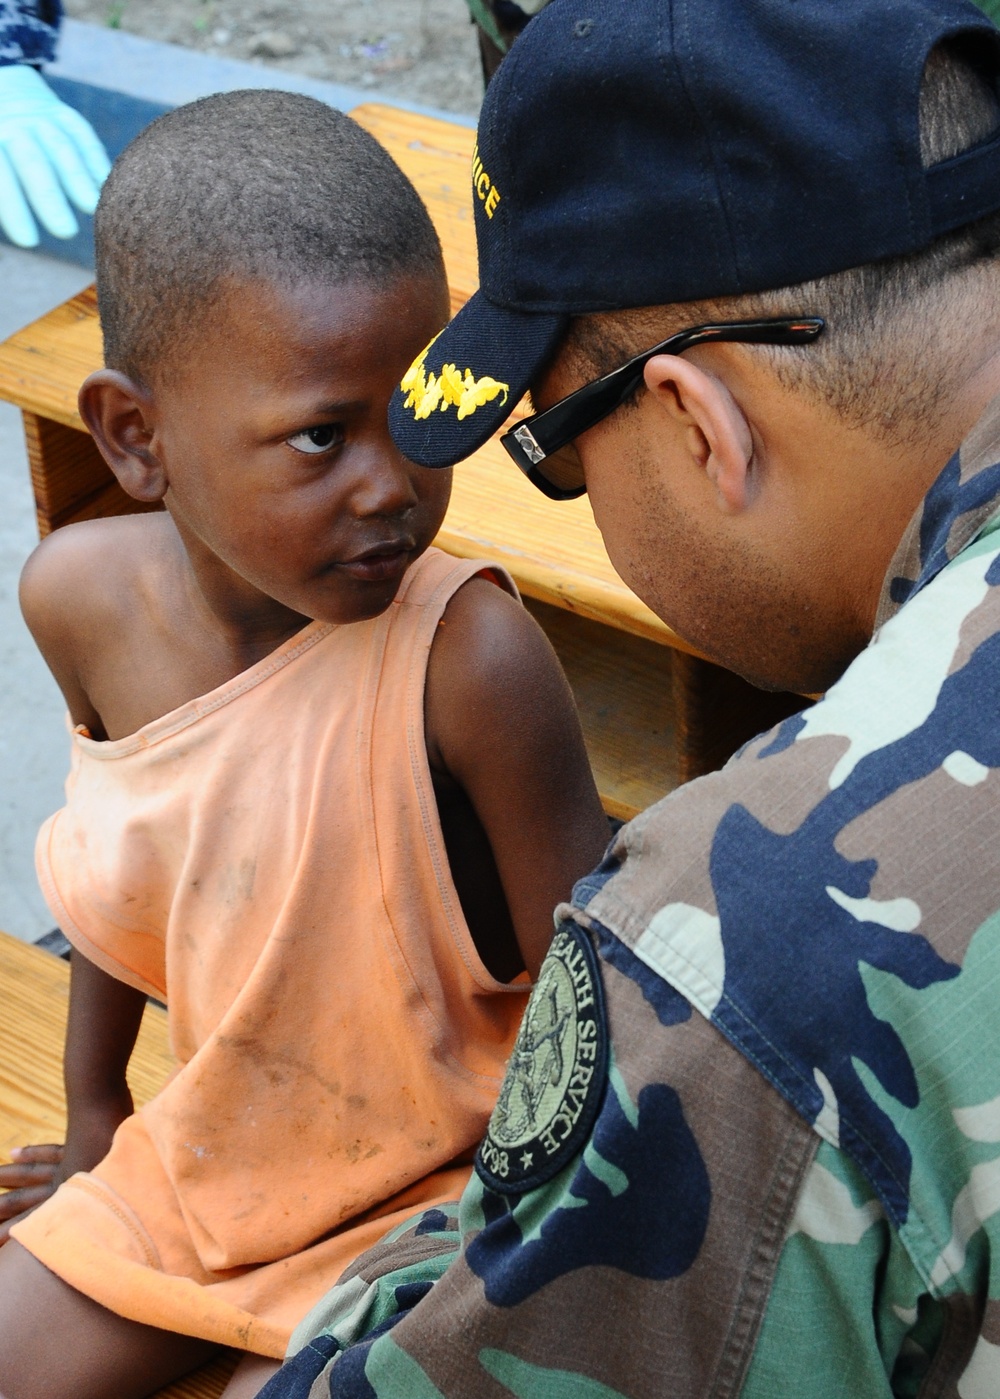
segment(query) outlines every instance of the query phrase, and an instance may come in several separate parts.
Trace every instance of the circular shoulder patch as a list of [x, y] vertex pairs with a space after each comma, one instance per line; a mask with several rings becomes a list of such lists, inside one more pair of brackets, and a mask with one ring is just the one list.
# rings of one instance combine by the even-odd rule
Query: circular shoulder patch
[[607, 1037], [602, 985], [595, 952], [588, 936], [574, 924], [564, 924], [558, 929], [525, 1012], [498, 1100], [475, 1160], [477, 1172], [488, 1188], [504, 1193], [524, 1193], [550, 1180], [573, 1158], [589, 1135], [600, 1105], [607, 1074]]

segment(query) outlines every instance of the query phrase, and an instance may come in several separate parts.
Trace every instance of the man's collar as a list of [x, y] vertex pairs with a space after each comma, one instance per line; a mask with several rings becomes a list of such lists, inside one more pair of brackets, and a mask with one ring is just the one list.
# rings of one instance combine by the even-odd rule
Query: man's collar
[[876, 616], [876, 631], [974, 540], [1000, 508], [1000, 395], [991, 400], [985, 411], [934, 482], [909, 523], [887, 571]]

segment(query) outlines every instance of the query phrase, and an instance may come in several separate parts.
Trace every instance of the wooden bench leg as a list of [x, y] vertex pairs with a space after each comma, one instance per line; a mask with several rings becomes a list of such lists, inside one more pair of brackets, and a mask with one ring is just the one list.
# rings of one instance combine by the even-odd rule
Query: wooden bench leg
[[745, 742], [789, 716], [807, 707], [811, 701], [800, 695], [762, 691], [727, 670], [686, 653], [675, 651], [672, 658], [672, 680], [675, 711], [678, 781], [682, 783], [720, 768]]
[[88, 434], [28, 411], [22, 413], [40, 537], [67, 523], [104, 516], [135, 513], [152, 508], [132, 499], [122, 490]]

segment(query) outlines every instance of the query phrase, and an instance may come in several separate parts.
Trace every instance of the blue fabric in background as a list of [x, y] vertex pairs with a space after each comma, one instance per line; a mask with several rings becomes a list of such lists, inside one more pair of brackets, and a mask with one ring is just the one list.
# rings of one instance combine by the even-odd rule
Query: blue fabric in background
[[0, 65], [14, 65], [23, 62], [36, 65], [53, 60], [63, 11], [61, 0], [0, 0]]

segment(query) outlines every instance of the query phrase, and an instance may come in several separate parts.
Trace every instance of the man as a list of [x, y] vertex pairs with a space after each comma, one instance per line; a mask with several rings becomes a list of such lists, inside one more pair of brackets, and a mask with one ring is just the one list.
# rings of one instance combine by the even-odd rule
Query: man
[[753, 742], [721, 771], [681, 789], [622, 830], [600, 870], [576, 888], [531, 1001], [500, 1100], [456, 1220], [440, 1212], [363, 1259], [307, 1324], [271, 1394], [414, 1396], [738, 1396], [753, 1399], [1000, 1394], [1000, 514], [1000, 35], [962, 0], [556, 0], [524, 33], [487, 92], [474, 167], [482, 290], [411, 369], [394, 401], [390, 425], [402, 451], [431, 468], [457, 461], [486, 439], [530, 386], [536, 413], [507, 434], [512, 456], [548, 495], [588, 492], [615, 567], [669, 624], [710, 656], [762, 685], [826, 694], [816, 706]]

